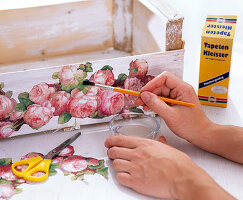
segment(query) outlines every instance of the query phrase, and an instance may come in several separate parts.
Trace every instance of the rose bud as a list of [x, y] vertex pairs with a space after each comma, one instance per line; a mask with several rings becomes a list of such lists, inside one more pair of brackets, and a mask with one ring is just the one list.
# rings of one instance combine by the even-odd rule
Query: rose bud
[[148, 64], [146, 60], [142, 59], [136, 59], [136, 60], [131, 62], [129, 66], [130, 66], [129, 71], [129, 77], [142, 77], [146, 75], [148, 71]]
[[14, 131], [11, 127], [14, 125], [10, 122], [0, 122], [0, 138], [6, 138], [10, 136]]
[[113, 72], [110, 70], [99, 70], [93, 74], [90, 78], [90, 81], [93, 82], [100, 84], [112, 86], [115, 82], [115, 80]]
[[75, 66], [70, 65], [62, 67], [61, 71], [58, 74], [59, 79], [61, 84], [64, 86], [71, 84], [77, 85], [78, 84], [78, 80], [81, 79], [85, 78], [86, 74], [81, 70], [80, 70]]

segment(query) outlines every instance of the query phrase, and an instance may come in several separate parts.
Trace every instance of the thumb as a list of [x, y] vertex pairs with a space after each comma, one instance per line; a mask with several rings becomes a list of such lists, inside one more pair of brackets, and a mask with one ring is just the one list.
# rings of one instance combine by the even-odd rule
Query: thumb
[[163, 119], [166, 118], [166, 117], [171, 110], [170, 106], [169, 106], [162, 100], [156, 95], [150, 92], [145, 91], [147, 92], [141, 92], [141, 98], [144, 103], [151, 109], [156, 113], [160, 115]]

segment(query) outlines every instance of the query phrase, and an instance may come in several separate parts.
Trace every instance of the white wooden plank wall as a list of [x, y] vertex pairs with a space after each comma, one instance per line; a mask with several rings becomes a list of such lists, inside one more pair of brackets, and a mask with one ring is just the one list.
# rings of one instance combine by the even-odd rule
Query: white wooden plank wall
[[63, 55], [93, 51], [105, 49], [112, 47], [112, 0], [93, 0], [91, 1], [84, 1], [48, 6], [21, 9], [7, 10], [0, 11], [0, 64], [33, 59], [51, 57], [59, 55]]

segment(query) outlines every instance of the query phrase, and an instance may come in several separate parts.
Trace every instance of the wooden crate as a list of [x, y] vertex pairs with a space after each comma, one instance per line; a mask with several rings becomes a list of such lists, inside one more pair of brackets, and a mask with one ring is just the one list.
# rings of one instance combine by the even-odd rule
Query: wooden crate
[[35, 68], [41, 68], [80, 62], [87, 60], [93, 60], [158, 52], [162, 52], [174, 50], [183, 49], [182, 30], [183, 17], [178, 14], [163, 0], [88, 0], [63, 4], [25, 8], [20, 9], [0, 10], [0, 73], [14, 71], [18, 71]]
[[[182, 78], [183, 70], [183, 63], [184, 53], [182, 37], [182, 28], [183, 18], [174, 11], [165, 1], [157, 0], [87, 0], [62, 4], [18, 9], [4, 10], [0, 11], [0, 83], [5, 82], [4, 91], [13, 91], [12, 98], [18, 102], [18, 97], [20, 93], [30, 91], [34, 85], [43, 82], [51, 84], [56, 82], [52, 78], [53, 73], [61, 70], [63, 66], [70, 64], [77, 66], [88, 61], [92, 63], [93, 70], [96, 71], [105, 65], [110, 65], [114, 68], [113, 72], [116, 78], [121, 73], [128, 74], [129, 63], [137, 59], [144, 59], [148, 62], [149, 68], [148, 74], [155, 76], [166, 70], [172, 72]], [[68, 122], [64, 124], [57, 124], [58, 117], [56, 116], [51, 119], [49, 123], [37, 130], [32, 129], [25, 123], [19, 131], [15, 131], [11, 136], [13, 136], [74, 126], [79, 127], [80, 125], [87, 124], [105, 122], [109, 121], [110, 117], [102, 119], [96, 119], [84, 118], [86, 119], [73, 118]], [[6, 119], [1, 119], [0, 123], [6, 121]]]

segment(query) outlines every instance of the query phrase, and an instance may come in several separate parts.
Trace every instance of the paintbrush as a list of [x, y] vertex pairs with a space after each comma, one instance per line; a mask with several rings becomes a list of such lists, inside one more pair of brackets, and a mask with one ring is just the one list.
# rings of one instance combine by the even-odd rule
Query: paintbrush
[[[97, 86], [98, 87], [105, 89], [113, 90], [113, 91], [125, 94], [128, 94], [134, 96], [138, 96], [138, 98], [141, 94], [142, 93], [138, 92], [132, 90], [124, 89], [116, 87], [109, 86], [96, 83], [88, 81], [89, 80], [85, 80], [83, 83], [83, 85]], [[158, 96], [159, 98], [165, 102], [175, 104], [187, 106], [192, 107], [196, 106], [195, 105], [195, 104], [182, 101], [172, 99], [164, 97]]]

